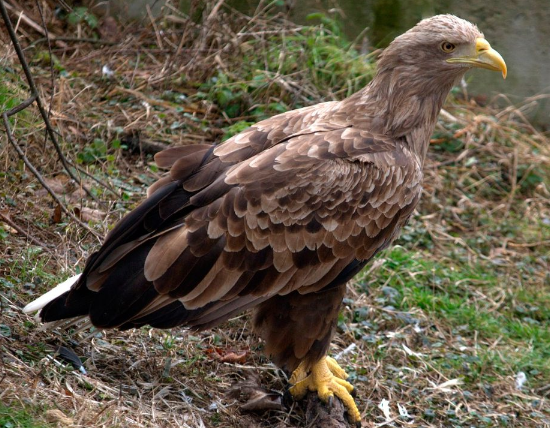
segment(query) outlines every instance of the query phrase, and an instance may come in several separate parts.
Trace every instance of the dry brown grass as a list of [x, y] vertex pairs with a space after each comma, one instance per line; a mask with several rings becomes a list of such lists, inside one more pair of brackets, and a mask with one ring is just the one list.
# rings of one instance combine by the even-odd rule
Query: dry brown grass
[[[450, 102], [438, 125], [426, 171], [425, 194], [419, 211], [398, 243], [407, 249], [387, 251], [350, 287], [331, 352], [338, 355], [354, 381], [364, 426], [498, 426], [549, 427], [550, 338], [547, 332], [550, 325], [550, 190], [550, 140], [524, 120], [522, 107], [481, 107], [470, 99]], [[304, 426], [304, 411], [299, 405], [258, 414], [241, 412], [241, 402], [226, 395], [232, 385], [254, 375], [252, 382], [282, 393], [286, 386], [283, 374], [261, 356], [261, 345], [251, 334], [246, 314], [204, 334], [144, 329], [120, 333], [91, 331], [71, 335], [58, 331], [41, 331], [37, 322], [21, 313], [21, 306], [76, 270], [101, 242], [65, 218], [52, 222], [56, 209], [1, 136], [0, 151], [3, 173], [0, 177], [0, 210], [20, 231], [0, 219], [0, 295], [2, 299], [0, 318], [0, 402], [14, 410], [23, 409], [39, 424], [91, 427], [281, 427]], [[201, 96], [200, 84], [223, 73], [238, 82], [244, 55], [251, 56], [251, 45], [261, 56], [274, 31], [300, 35], [303, 29], [285, 21], [282, 16], [263, 13], [251, 19], [221, 6], [210, 5], [200, 25], [177, 12], [169, 3], [162, 18], [146, 19], [138, 24], [113, 26], [100, 19], [100, 37], [117, 41], [116, 45], [58, 40], [52, 47], [58, 65], [53, 83], [43, 41], [27, 51], [45, 100], [51, 102], [51, 119], [61, 137], [66, 157], [75, 160], [97, 141], [135, 141], [135, 136], [172, 145], [218, 141], [232, 123], [253, 119], [253, 105], [279, 103], [292, 107], [344, 95], [354, 82], [319, 88], [299, 68], [288, 74], [266, 72], [267, 86], [247, 93], [248, 113], [230, 118], [218, 100]], [[81, 164], [90, 174], [108, 182], [122, 196], [116, 197], [88, 178], [83, 181], [94, 188], [103, 206], [92, 202], [67, 179], [44, 136], [44, 126], [31, 108], [13, 120], [14, 133], [29, 157], [70, 208], [97, 210], [88, 223], [102, 234], [141, 199], [146, 186], [159, 176], [149, 156], [138, 148], [133, 151], [110, 148], [95, 161]], [[43, 12], [53, 34], [88, 38], [93, 31], [83, 24], [61, 30], [48, 1]], [[61, 343], [85, 360], [86, 376], [52, 356]], [[217, 349], [247, 351], [245, 363], [229, 364], [214, 358]], [[24, 85], [8, 70], [4, 84], [15, 97], [25, 98]], [[20, 22], [21, 41], [28, 47], [40, 37], [28, 23]], [[1, 66], [19, 69], [9, 46], [0, 58]], [[514, 380], [519, 369], [527, 373], [528, 383], [519, 390]], [[33, 22], [40, 22], [32, 2], [21, 2]], [[392, 416], [387, 421], [378, 405], [388, 399]], [[47, 244], [44, 249], [28, 243], [30, 235]], [[111, 79], [101, 72], [106, 64], [115, 72]], [[398, 402], [412, 417], [399, 417]]]

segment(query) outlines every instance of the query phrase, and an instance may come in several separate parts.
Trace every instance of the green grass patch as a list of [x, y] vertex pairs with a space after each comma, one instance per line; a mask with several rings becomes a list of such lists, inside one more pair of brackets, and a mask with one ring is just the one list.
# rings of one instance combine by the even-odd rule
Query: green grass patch
[[[251, 38], [240, 45], [241, 56], [239, 60], [238, 74], [220, 72], [199, 87], [198, 98], [207, 99], [215, 103], [228, 118], [248, 117], [247, 121], [255, 122], [289, 110], [311, 104], [323, 93], [330, 98], [343, 98], [364, 87], [372, 78], [374, 71], [374, 63], [369, 57], [358, 52], [342, 33], [339, 24], [334, 20], [322, 15], [317, 14], [311, 17], [320, 19], [320, 24], [302, 27], [297, 31], [281, 31], [266, 38]], [[303, 83], [307, 81], [307, 88], [303, 88]]]
[[[0, 62], [0, 114], [15, 107], [30, 96], [27, 86], [21, 79], [16, 70], [10, 67], [3, 66]], [[28, 108], [9, 118], [10, 124], [13, 127], [16, 118], [24, 122], [20, 125], [24, 127], [30, 126], [29, 120], [31, 120], [31, 108]]]
[[41, 413], [41, 409], [33, 409], [30, 407], [15, 408], [14, 406], [10, 406], [0, 403], [0, 428], [47, 428], [53, 426], [37, 419], [37, 415]]
[[[474, 343], [475, 359], [469, 362], [471, 349], [463, 357], [445, 358], [436, 364], [444, 369], [456, 369], [472, 381], [495, 374], [504, 375], [513, 375], [520, 371], [527, 373], [533, 381], [542, 383], [550, 377], [550, 312], [549, 308], [550, 294], [547, 290], [541, 290], [531, 287], [529, 283], [510, 279], [506, 271], [478, 258], [476, 263], [469, 263], [463, 258], [447, 258], [435, 259], [429, 253], [409, 251], [398, 245], [384, 254], [386, 261], [368, 287], [372, 288], [384, 284], [398, 291], [398, 298], [393, 302], [397, 310], [405, 312], [420, 308], [430, 320], [451, 330], [453, 335], [462, 337], [469, 341], [481, 341], [486, 344], [494, 343], [494, 350], [491, 346], [479, 348]], [[528, 266], [519, 267], [520, 272]], [[496, 302], [498, 295], [501, 301]]]

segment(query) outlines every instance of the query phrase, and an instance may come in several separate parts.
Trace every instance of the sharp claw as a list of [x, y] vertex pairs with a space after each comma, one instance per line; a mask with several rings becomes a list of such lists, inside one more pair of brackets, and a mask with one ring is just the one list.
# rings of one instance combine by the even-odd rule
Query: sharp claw
[[357, 421], [355, 424], [356, 428], [361, 428], [362, 426], [362, 425], [361, 421]]
[[350, 395], [354, 398], [356, 398], [357, 394], [357, 391], [355, 387], [350, 391]]
[[329, 396], [328, 399], [328, 400], [327, 404], [330, 409], [334, 408], [333, 407], [333, 396]]

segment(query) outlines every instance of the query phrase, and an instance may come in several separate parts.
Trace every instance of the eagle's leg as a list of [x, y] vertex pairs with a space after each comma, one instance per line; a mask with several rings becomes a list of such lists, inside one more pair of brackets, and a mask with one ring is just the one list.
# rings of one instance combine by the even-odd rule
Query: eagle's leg
[[335, 396], [339, 398], [347, 409], [352, 422], [359, 422], [361, 419], [360, 413], [351, 394], [353, 390], [353, 386], [345, 380], [348, 376], [333, 358], [327, 356], [312, 365], [309, 370], [309, 374], [305, 367], [305, 362], [301, 363], [293, 373], [290, 379], [290, 383], [294, 385], [288, 390], [295, 399], [300, 399], [304, 397], [308, 391], [316, 391], [320, 399], [325, 402], [328, 402]]

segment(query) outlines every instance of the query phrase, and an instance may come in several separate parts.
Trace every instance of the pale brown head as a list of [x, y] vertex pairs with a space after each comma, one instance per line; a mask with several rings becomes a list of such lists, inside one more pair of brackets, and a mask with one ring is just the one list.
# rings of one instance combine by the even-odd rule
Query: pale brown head
[[438, 113], [452, 86], [458, 83], [466, 71], [475, 67], [498, 71], [505, 77], [507, 72], [506, 64], [498, 52], [491, 47], [482, 34], [474, 24], [452, 15], [438, 15], [421, 21], [414, 27], [394, 40], [384, 51], [379, 59], [377, 75], [361, 96], [361, 104], [367, 105], [367, 116], [371, 117], [371, 129], [384, 134], [398, 137], [422, 128], [421, 134], [429, 135], [432, 131]]
[[475, 25], [467, 21], [452, 15], [438, 15], [421, 21], [414, 27], [394, 40], [381, 56], [379, 63], [379, 72], [391, 70], [400, 72], [416, 81], [428, 81], [444, 86], [455, 83], [468, 69], [476, 67], [499, 71], [506, 77], [507, 70], [505, 62], [497, 51], [493, 49]]

